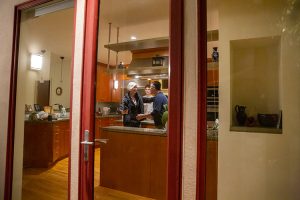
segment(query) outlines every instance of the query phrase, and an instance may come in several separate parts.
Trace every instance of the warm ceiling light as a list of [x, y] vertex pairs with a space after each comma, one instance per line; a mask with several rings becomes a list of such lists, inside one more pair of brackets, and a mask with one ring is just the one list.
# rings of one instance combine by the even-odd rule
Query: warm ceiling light
[[131, 36], [131, 40], [136, 40], [137, 39], [136, 36]]
[[31, 54], [31, 58], [30, 67], [32, 70], [41, 70], [42, 68], [43, 60], [43, 56], [40, 54]]

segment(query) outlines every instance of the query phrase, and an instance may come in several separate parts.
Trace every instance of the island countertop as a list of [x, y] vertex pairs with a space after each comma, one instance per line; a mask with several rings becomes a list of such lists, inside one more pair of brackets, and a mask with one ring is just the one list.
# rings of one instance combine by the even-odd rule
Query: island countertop
[[102, 130], [114, 132], [130, 133], [139, 134], [150, 135], [163, 136], [167, 136], [167, 131], [163, 129], [149, 128], [142, 128], [134, 127], [116, 126], [105, 126], [107, 127], [102, 127]]
[[[154, 125], [154, 120], [150, 120], [146, 119], [148, 120], [143, 120], [142, 119], [141, 124], [149, 124]], [[117, 120], [114, 121], [118, 122], [123, 122], [123, 120], [121, 119]]]

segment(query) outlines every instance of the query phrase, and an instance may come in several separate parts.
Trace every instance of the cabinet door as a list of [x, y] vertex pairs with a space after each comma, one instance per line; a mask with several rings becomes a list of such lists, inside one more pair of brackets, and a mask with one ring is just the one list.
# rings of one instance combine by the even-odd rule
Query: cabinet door
[[110, 102], [111, 100], [112, 81], [111, 76], [107, 71], [106, 66], [102, 64], [99, 64], [97, 67], [97, 78], [96, 97], [96, 101], [99, 102]]
[[100, 138], [100, 133], [101, 119], [97, 118], [95, 120], [95, 138], [98, 139]]
[[53, 162], [54, 162], [60, 158], [62, 153], [62, 149], [63, 145], [61, 141], [61, 134], [62, 136], [61, 130], [59, 124], [59, 122], [55, 122], [57, 123], [54, 123], [53, 128], [53, 133], [52, 131], [53, 137]]
[[207, 72], [207, 85], [210, 86], [218, 86], [219, 82], [219, 70], [217, 69], [208, 69]]

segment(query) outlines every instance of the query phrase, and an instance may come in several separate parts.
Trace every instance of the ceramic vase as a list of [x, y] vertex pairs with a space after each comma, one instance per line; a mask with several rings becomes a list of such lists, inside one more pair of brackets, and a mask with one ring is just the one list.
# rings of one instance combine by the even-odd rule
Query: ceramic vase
[[236, 114], [236, 118], [239, 126], [244, 126], [247, 119], [247, 115], [245, 111], [246, 111], [246, 106], [244, 106], [236, 105], [235, 108]]
[[218, 62], [219, 60], [219, 56], [218, 47], [213, 47], [212, 57], [212, 61], [214, 62]]

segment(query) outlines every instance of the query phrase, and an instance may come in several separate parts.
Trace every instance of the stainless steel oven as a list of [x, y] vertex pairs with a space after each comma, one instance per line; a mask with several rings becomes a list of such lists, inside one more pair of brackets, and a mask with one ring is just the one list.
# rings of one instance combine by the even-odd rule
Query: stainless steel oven
[[218, 86], [208, 86], [207, 89], [207, 121], [211, 121], [214, 122], [219, 116], [218, 117], [219, 101], [219, 90]]

